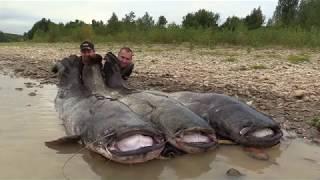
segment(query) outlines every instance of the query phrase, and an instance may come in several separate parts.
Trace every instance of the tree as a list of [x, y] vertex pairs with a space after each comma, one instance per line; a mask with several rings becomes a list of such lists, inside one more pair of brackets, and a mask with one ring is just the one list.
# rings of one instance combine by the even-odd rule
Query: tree
[[123, 23], [128, 24], [134, 24], [135, 22], [135, 20], [134, 20], [136, 16], [135, 17], [135, 13], [131, 11], [130, 13], [125, 15], [125, 16], [122, 20]]
[[209, 11], [206, 11], [205, 9], [201, 9], [194, 13], [188, 13], [187, 15], [183, 17], [183, 21], [182, 23], [183, 27], [190, 28], [188, 27], [199, 28], [207, 28], [218, 27], [218, 21], [220, 17], [219, 15]]
[[35, 23], [31, 29], [27, 33], [27, 37], [28, 39], [32, 39], [35, 33], [40, 31], [43, 32], [48, 32], [49, 30], [49, 25], [51, 24], [55, 24], [51, 22], [49, 18], [48, 20], [44, 18], [41, 19], [41, 20]]
[[91, 24], [93, 31], [97, 34], [101, 34], [101, 35], [106, 33], [106, 27], [103, 22], [102, 20], [98, 21], [97, 21], [93, 19]]
[[152, 17], [147, 13], [149, 12], [147, 12], [140, 18], [138, 18], [138, 20], [136, 22], [139, 28], [145, 30], [149, 29], [154, 26], [154, 21]]
[[113, 12], [111, 17], [110, 18], [107, 22], [107, 26], [108, 32], [113, 33], [118, 32], [120, 29], [120, 23], [116, 14]]
[[296, 21], [298, 6], [299, 0], [279, 0], [275, 11], [273, 16], [275, 24], [277, 25], [284, 26], [288, 26], [293, 25]]
[[265, 18], [263, 15], [261, 10], [259, 6], [258, 9], [254, 8], [250, 15], [246, 16], [245, 20], [244, 18], [245, 23], [247, 26], [249, 30], [260, 28], [264, 22]]
[[243, 20], [242, 20], [239, 18], [235, 16], [231, 16], [233, 17], [228, 17], [226, 21], [221, 26], [221, 28], [229, 30], [234, 31], [241, 25], [243, 24]]
[[23, 36], [15, 34], [5, 33], [1, 31], [0, 32], [0, 42], [16, 42], [21, 41], [23, 40]]
[[94, 37], [94, 32], [91, 26], [87, 25], [85, 25], [81, 27], [79, 32], [78, 37], [80, 41], [89, 40], [91, 40], [91, 42]]
[[318, 0], [302, 0], [300, 3], [298, 10], [297, 17], [298, 15], [297, 20], [301, 27], [309, 29], [313, 27], [320, 27], [320, 20], [319, 22], [320, 16], [320, 1]]
[[1, 31], [0, 32], [0, 42], [7, 42], [7, 38], [6, 38], [4, 33]]
[[79, 28], [80, 27], [86, 24], [84, 23], [86, 22], [76, 19], [75, 21], [71, 21], [67, 23], [66, 23], [65, 27], [69, 29]]
[[104, 25], [104, 24], [102, 20], [98, 21], [97, 21], [93, 19], [92, 22], [92, 26], [93, 28], [98, 27], [103, 27]]
[[159, 16], [157, 24], [158, 27], [165, 27], [165, 26], [167, 23], [167, 19], [163, 16]]
[[180, 29], [180, 26], [173, 22], [167, 25], [168, 30], [169, 29]]
[[135, 18], [136, 17], [135, 13], [131, 11], [130, 13], [126, 14], [124, 18], [123, 17], [121, 22], [122, 26], [122, 29], [125, 31], [132, 31], [136, 29]]
[[272, 27], [274, 24], [274, 22], [272, 18], [269, 18], [267, 22], [266, 27]]

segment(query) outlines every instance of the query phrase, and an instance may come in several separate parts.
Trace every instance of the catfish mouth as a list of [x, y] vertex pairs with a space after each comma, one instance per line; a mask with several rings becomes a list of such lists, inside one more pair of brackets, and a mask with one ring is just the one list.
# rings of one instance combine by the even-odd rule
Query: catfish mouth
[[175, 136], [175, 143], [179, 149], [180, 149], [188, 153], [196, 153], [206, 151], [215, 148], [217, 145], [217, 140], [215, 134], [212, 130], [213, 129], [193, 128], [189, 128], [191, 129], [186, 129], [178, 131]]
[[272, 146], [278, 144], [280, 141], [281, 136], [282, 138], [282, 132], [279, 127], [267, 127], [259, 128], [245, 127], [241, 129], [239, 133], [240, 135], [240, 143], [247, 146], [266, 147]]
[[155, 134], [154, 132], [143, 130], [135, 130], [122, 133], [116, 137], [109, 143], [104, 144], [100, 147], [100, 151], [99, 153], [112, 160], [117, 162], [130, 164], [135, 163], [140, 163], [148, 161], [153, 159], [159, 157], [161, 152], [163, 149], [165, 144], [164, 139], [161, 135]]

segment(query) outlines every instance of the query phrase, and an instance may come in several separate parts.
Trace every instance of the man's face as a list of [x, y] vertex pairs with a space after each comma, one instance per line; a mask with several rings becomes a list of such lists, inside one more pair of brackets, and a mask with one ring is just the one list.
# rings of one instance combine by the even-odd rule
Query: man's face
[[125, 67], [132, 63], [132, 59], [133, 55], [132, 52], [128, 52], [125, 50], [121, 50], [118, 54], [118, 58], [120, 61], [120, 63], [121, 67]]
[[81, 50], [81, 56], [84, 57], [94, 57], [95, 53], [95, 51], [91, 49], [85, 49]]
[[95, 51], [91, 49], [83, 49], [85, 50], [81, 50], [81, 54], [83, 63], [90, 63], [90, 59], [94, 58], [95, 56]]

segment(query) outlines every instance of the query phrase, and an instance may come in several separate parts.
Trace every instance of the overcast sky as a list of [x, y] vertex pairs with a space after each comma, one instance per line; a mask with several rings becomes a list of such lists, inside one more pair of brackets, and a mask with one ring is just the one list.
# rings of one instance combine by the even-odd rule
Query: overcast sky
[[146, 0], [142, 1], [128, 0], [63, 0], [37, 0], [33, 1], [23, 0], [12, 0], [8, 1], [0, 0], [0, 31], [11, 33], [22, 34], [30, 30], [34, 23], [44, 18], [48, 18], [56, 23], [62, 22], [64, 23], [78, 19], [90, 24], [92, 19], [107, 21], [110, 17], [113, 11], [116, 13], [119, 19], [131, 11], [135, 12], [137, 17], [141, 17], [147, 11], [156, 21], [160, 15], [164, 15], [167, 19], [169, 23], [173, 22], [181, 24], [183, 16], [184, 16], [188, 13], [195, 12], [200, 9], [205, 9], [220, 14], [220, 23], [224, 21], [227, 17], [232, 16], [244, 17], [250, 13], [254, 8], [261, 7], [263, 13], [267, 18], [271, 17], [279, 0], [206, 0], [188, 0], [190, 1], [175, 0], [171, 1], [167, 0]]

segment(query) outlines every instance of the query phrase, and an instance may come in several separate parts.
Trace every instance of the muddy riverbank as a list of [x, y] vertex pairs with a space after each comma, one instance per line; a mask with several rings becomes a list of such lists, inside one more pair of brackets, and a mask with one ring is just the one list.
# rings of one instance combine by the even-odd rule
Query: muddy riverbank
[[[183, 45], [129, 45], [134, 51], [135, 69], [129, 83], [132, 87], [143, 89], [154, 89], [168, 92], [177, 91], [218, 92], [237, 97], [261, 111], [271, 115], [284, 129], [295, 132], [298, 137], [308, 138], [315, 142], [320, 142], [320, 133], [307, 122], [311, 119], [320, 116], [320, 51], [308, 49], [264, 48], [217, 47], [213, 49]], [[50, 44], [16, 43], [14, 44], [0, 44], [0, 70], [5, 71], [9, 69], [19, 76], [35, 79], [44, 84], [56, 83], [56, 76], [49, 71], [55, 62], [71, 54], [78, 54], [78, 44]], [[120, 44], [96, 44], [97, 52], [103, 55], [109, 51], [116, 52], [120, 48]], [[298, 59], [302, 56], [302, 61], [298, 63], [293, 63], [292, 59]]]
[[315, 180], [319, 179], [320, 163], [320, 147], [313, 143], [309, 143], [308, 140], [297, 138], [293, 139], [283, 138], [280, 144], [263, 150], [255, 151], [258, 153], [250, 153], [246, 147], [220, 144], [219, 148], [205, 153], [195, 154], [190, 154], [166, 160], [161, 159], [134, 165], [126, 165], [112, 162], [95, 153], [91, 153], [81, 146], [75, 144], [53, 147], [46, 146], [44, 142], [56, 139], [65, 135], [65, 130], [54, 108], [54, 98], [57, 92], [55, 85], [44, 85], [35, 80], [24, 78], [17, 78], [11, 73], [4, 76], [0, 73], [0, 103], [0, 127], [0, 139], [1, 143], [0, 154], [0, 179], [87, 179], [98, 180], [102, 179], [125, 180], [129, 179], [154, 180], [163, 180], [167, 179], [178, 180], [184, 180], [188, 179], [201, 180], [220, 179], [224, 180], [237, 179], [306, 179]]

